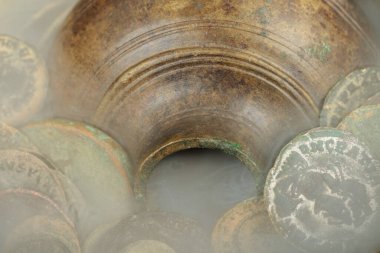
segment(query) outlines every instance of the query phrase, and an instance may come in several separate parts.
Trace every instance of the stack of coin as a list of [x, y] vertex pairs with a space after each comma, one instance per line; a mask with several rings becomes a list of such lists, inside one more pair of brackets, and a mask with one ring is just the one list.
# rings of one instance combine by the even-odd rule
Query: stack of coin
[[192, 220], [173, 213], [159, 212], [143, 212], [128, 217], [119, 222], [102, 227], [95, 231], [89, 238], [84, 247], [84, 252], [89, 253], [105, 252], [122, 253], [148, 253], [152, 252], [159, 253], [209, 253], [209, 245], [208, 237], [199, 226], [196, 222]]
[[74, 229], [61, 219], [53, 218], [46, 216], [33, 216], [16, 227], [9, 235], [5, 243], [5, 247], [4, 253], [59, 253], [79, 253], [81, 252], [79, 240]]
[[108, 223], [113, 220], [123, 217], [133, 211], [133, 194], [131, 188], [132, 181], [131, 164], [126, 153], [116, 142], [103, 132], [91, 126], [82, 123], [65, 120], [55, 119], [30, 124], [23, 127], [22, 131], [34, 144], [45, 158], [51, 162], [63, 176], [70, 180], [66, 183], [67, 191], [71, 191], [70, 205], [77, 210], [80, 234], [85, 237], [97, 226]]
[[319, 128], [300, 135], [290, 142], [281, 152], [267, 178], [265, 193], [269, 214], [276, 229], [282, 233], [284, 237], [294, 244], [308, 252], [316, 253], [323, 252], [350, 253], [371, 253], [379, 249], [380, 244], [377, 237], [380, 231], [380, 162], [373, 158], [367, 146], [352, 134], [333, 128]]

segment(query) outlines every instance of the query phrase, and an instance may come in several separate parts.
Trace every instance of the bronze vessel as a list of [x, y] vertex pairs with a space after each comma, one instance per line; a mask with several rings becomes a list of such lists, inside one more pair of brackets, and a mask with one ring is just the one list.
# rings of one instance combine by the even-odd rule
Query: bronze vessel
[[217, 148], [237, 156], [254, 172], [258, 181], [262, 183], [278, 152], [285, 143], [300, 132], [318, 125], [319, 114], [325, 95], [341, 77], [358, 68], [376, 64], [376, 59], [379, 54], [363, 16], [349, 0], [260, 0], [256, 1], [240, 0], [82, 0], [74, 9], [59, 35], [52, 50], [49, 65], [52, 71], [52, 101], [56, 115], [85, 121], [94, 124], [121, 142], [130, 156], [136, 177], [134, 189], [138, 196], [144, 196], [144, 183], [155, 164], [164, 157], [176, 151], [191, 148]]

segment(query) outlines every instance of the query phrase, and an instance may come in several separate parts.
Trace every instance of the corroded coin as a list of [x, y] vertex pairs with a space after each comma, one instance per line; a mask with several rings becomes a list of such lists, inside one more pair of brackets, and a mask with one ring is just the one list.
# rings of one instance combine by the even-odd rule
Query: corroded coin
[[171, 249], [177, 253], [200, 253], [205, 252], [209, 253], [208, 238], [204, 231], [199, 226], [197, 222], [178, 215], [164, 212], [144, 212], [129, 217], [125, 219], [108, 229], [102, 229], [98, 230], [97, 235], [93, 238], [98, 238], [97, 242], [91, 239], [91, 243], [87, 243], [85, 253], [110, 252], [125, 252], [132, 253], [140, 251], [126, 251], [134, 248], [135, 250], [144, 246], [133, 244], [138, 241], [142, 242], [147, 241], [157, 241], [166, 246], [166, 250]]
[[361, 140], [366, 143], [375, 158], [376, 157], [380, 161], [380, 104], [378, 105], [373, 105], [365, 106], [361, 107], [353, 112], [341, 122], [341, 123], [338, 127], [343, 130], [351, 132]]
[[272, 253], [287, 252], [295, 253], [297, 252], [302, 252], [288, 243], [274, 228], [269, 218], [266, 206], [263, 200], [254, 198], [242, 202], [238, 204], [224, 215], [218, 222], [214, 229], [212, 237], [212, 242], [213, 252], [218, 253]]
[[379, 187], [380, 181], [380, 163], [372, 157], [367, 147], [351, 134], [340, 130], [329, 128], [318, 128], [310, 131], [297, 137], [282, 150], [267, 178], [265, 192], [269, 213], [275, 227], [291, 242], [311, 252], [342, 252], [346, 253], [369, 252], [373, 251], [378, 241], [376, 237], [380, 231], [380, 211], [379, 207], [380, 199]]
[[91, 227], [81, 229], [89, 231], [101, 224], [123, 217], [132, 211], [132, 206], [133, 196], [131, 188], [131, 165], [125, 152], [119, 145], [103, 132], [88, 125], [82, 123], [55, 119], [32, 124], [23, 128], [22, 132], [30, 138], [44, 156], [48, 158], [58, 170], [71, 180], [73, 184], [77, 187], [83, 196], [88, 208], [87, 214], [85, 218]]
[[166, 244], [162, 242], [154, 240], [140, 240], [138, 241], [133, 243], [118, 253], [176, 253], [176, 251]]
[[15, 125], [22, 123], [29, 119], [40, 110], [45, 100], [47, 94], [48, 78], [47, 70], [42, 58], [38, 55], [34, 49], [17, 39], [6, 35], [0, 35], [0, 121], [10, 124]]
[[377, 93], [368, 99], [362, 106], [371, 105], [376, 105], [380, 104], [380, 92]]
[[81, 253], [80, 244], [77, 235], [73, 228], [63, 220], [46, 216], [35, 216], [26, 220], [20, 224], [14, 229], [12, 230], [6, 240], [4, 253]]
[[17, 149], [26, 150], [30, 151], [37, 152], [36, 148], [27, 137], [18, 130], [4, 123], [0, 123], [0, 149]]
[[320, 122], [321, 126], [328, 126], [335, 127], [342, 121], [344, 117], [367, 101], [372, 96], [378, 92], [380, 92], [380, 68], [366, 68], [364, 69], [356, 70], [338, 82], [331, 90], [326, 97], [320, 117]]
[[50, 198], [40, 193], [28, 190], [20, 189], [13, 189], [9, 190], [0, 191], [0, 239], [0, 245], [5, 246], [5, 241], [10, 232], [17, 226], [26, 220], [37, 215], [43, 215], [51, 217], [58, 218], [63, 220], [72, 226], [70, 219], [65, 214]]
[[52, 200], [59, 205], [61, 209], [65, 210], [66, 206], [66, 197], [61, 183], [54, 173], [54, 172], [46, 163], [36, 156], [28, 152], [17, 150], [0, 150], [0, 190], [13, 189], [18, 189], [20, 188], [41, 193], [47, 196]]

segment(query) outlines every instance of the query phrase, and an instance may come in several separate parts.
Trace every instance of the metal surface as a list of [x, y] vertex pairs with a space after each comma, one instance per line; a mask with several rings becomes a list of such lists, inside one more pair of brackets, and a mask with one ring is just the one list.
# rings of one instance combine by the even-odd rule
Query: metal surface
[[91, 227], [84, 229], [89, 231], [98, 225], [123, 216], [133, 211], [133, 196], [130, 185], [132, 178], [130, 172], [131, 165], [126, 155], [123, 150], [116, 142], [103, 132], [97, 129], [85, 124], [77, 122], [56, 119], [52, 120], [34, 123], [23, 127], [22, 132], [28, 136], [38, 148], [44, 156], [52, 162], [65, 176], [69, 178], [82, 194], [89, 210], [86, 216], [80, 218]]
[[379, 207], [380, 201], [380, 163], [372, 157], [367, 147], [350, 133], [331, 128], [319, 128], [310, 131], [297, 137], [288, 144], [281, 152], [268, 176], [266, 184], [265, 196], [269, 206], [268, 210], [274, 225], [290, 242], [301, 247], [310, 252], [340, 252], [345, 253], [372, 252], [380, 247], [377, 237], [379, 233], [380, 211]]
[[380, 91], [380, 69], [372, 67], [370, 68], [366, 68], [354, 71], [340, 80], [331, 90], [326, 97], [324, 102], [323, 109], [321, 113], [320, 124], [324, 126], [336, 127], [348, 114], [362, 105], [371, 97]]
[[71, 226], [64, 221], [46, 216], [35, 216], [26, 220], [12, 230], [7, 239], [4, 253], [43, 253], [47, 252], [54, 253], [80, 253], [81, 251], [79, 241], [76, 233]]
[[44, 61], [32, 47], [17, 39], [6, 35], [0, 35], [0, 121], [15, 125], [24, 123], [40, 111], [46, 99], [48, 87], [48, 73]]
[[249, 199], [238, 204], [224, 215], [218, 222], [214, 229], [212, 236], [212, 240], [213, 252], [218, 253], [270, 253], [289, 252], [296, 253], [301, 251], [291, 245], [276, 231], [272, 224], [267, 211], [267, 206], [262, 198], [256, 198], [252, 199]]

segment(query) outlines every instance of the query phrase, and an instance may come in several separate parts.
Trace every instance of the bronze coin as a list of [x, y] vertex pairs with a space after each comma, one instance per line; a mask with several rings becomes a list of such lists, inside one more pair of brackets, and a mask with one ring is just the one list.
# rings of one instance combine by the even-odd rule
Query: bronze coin
[[0, 150], [0, 190], [15, 189], [21, 188], [27, 190], [38, 192], [43, 194], [59, 205], [62, 210], [66, 210], [66, 197], [61, 183], [54, 173], [54, 172], [46, 163], [36, 156], [28, 152], [17, 150]]
[[51, 161], [55, 167], [63, 173], [79, 190], [83, 196], [88, 208], [87, 217], [82, 217], [92, 221], [88, 223], [91, 227], [81, 229], [89, 231], [101, 224], [123, 217], [132, 211], [133, 197], [131, 187], [132, 173], [130, 172], [131, 166], [127, 155], [121, 147], [112, 139], [108, 135], [93, 127], [82, 123], [56, 119], [39, 122], [25, 126], [22, 130], [33, 142], [45, 157]]
[[32, 47], [17, 39], [6, 35], [0, 35], [0, 121], [14, 125], [20, 124], [28, 120], [40, 110], [44, 102], [47, 95], [48, 75], [46, 67], [42, 59]]
[[255, 252], [259, 253], [300, 252], [302, 252], [288, 243], [274, 228], [269, 217], [264, 201], [261, 199], [252, 198], [240, 203], [230, 210], [219, 220], [214, 229], [212, 237], [212, 242], [213, 252], [218, 253], [250, 253]]
[[15, 228], [9, 235], [6, 241], [4, 253], [81, 253], [80, 244], [77, 235], [73, 228], [63, 220], [46, 216], [35, 216], [26, 220]]
[[339, 126], [340, 129], [348, 131], [352, 133], [365, 143], [370, 149], [374, 157], [380, 160], [380, 104], [376, 105], [370, 105], [361, 107], [353, 112], [343, 120]]
[[380, 69], [371, 67], [354, 71], [339, 81], [329, 92], [325, 99], [320, 118], [320, 122], [321, 126], [327, 126], [336, 127], [343, 119], [346, 116], [351, 112], [359, 107], [368, 100], [371, 96], [380, 91]]
[[176, 251], [163, 242], [152, 240], [140, 240], [133, 243], [123, 250], [117, 253], [176, 253]]
[[36, 148], [28, 138], [18, 130], [4, 123], [0, 123], [0, 149], [19, 149], [37, 152]]
[[269, 213], [275, 227], [292, 243], [310, 252], [336, 252], [343, 253], [371, 252], [378, 244], [378, 238], [376, 238], [380, 231], [380, 206], [380, 163], [373, 158], [367, 146], [350, 133], [331, 128], [319, 128], [300, 135], [290, 142], [281, 152], [267, 179], [265, 191], [265, 196], [269, 206]]
[[102, 252], [124, 252], [129, 247], [133, 247], [133, 243], [140, 241], [158, 241], [172, 249], [177, 253], [191, 253], [196, 252], [200, 253], [205, 252], [209, 253], [208, 237], [195, 221], [175, 214], [163, 212], [143, 212], [126, 218], [109, 229], [105, 228], [98, 230], [96, 235], [97, 241], [92, 240], [91, 244], [88, 242], [85, 252], [91, 253]]
[[38, 215], [42, 215], [62, 219], [72, 226], [70, 219], [66, 215], [50, 198], [40, 193], [28, 190], [20, 189], [12, 189], [0, 191], [0, 230], [0, 245], [4, 247], [6, 238], [13, 229], [20, 224], [29, 218]]

